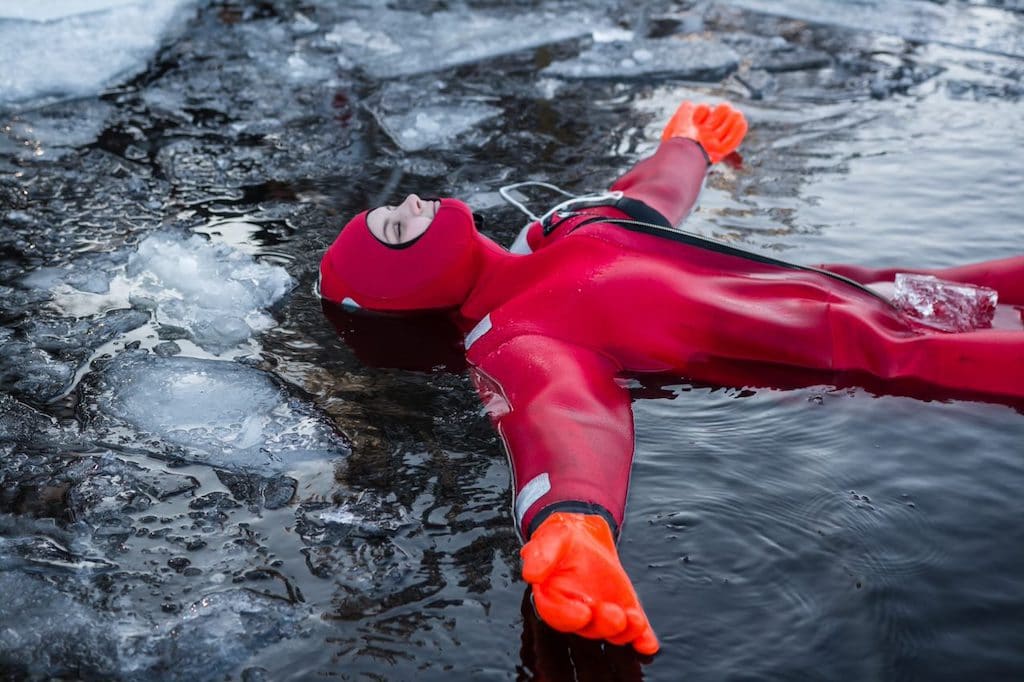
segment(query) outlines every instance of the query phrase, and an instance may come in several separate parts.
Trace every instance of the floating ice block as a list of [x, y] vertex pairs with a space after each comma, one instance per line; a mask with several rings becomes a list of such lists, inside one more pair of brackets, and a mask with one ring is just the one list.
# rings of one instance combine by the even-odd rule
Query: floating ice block
[[898, 273], [895, 277], [894, 304], [909, 316], [929, 326], [949, 332], [960, 332], [990, 327], [997, 303], [997, 292], [991, 288], [962, 283], [946, 281], [930, 275]]

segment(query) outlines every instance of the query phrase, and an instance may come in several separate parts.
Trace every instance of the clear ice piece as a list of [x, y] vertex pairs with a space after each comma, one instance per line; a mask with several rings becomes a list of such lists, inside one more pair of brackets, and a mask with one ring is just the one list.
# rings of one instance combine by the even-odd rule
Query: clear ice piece
[[125, 351], [116, 356], [105, 369], [99, 386], [98, 407], [104, 414], [136, 427], [146, 442], [156, 439], [172, 448], [167, 451], [175, 457], [232, 471], [270, 476], [303, 461], [335, 459], [348, 452], [347, 444], [326, 418], [306, 403], [293, 398], [264, 372], [239, 363], [183, 357], [163, 358], [140, 351]]
[[716, 40], [682, 40], [666, 38], [662, 39], [641, 39], [596, 43], [573, 58], [552, 63], [542, 71], [542, 75], [571, 79], [592, 79], [615, 80], [666, 77], [697, 81], [720, 81], [737, 68], [740, 59], [734, 50]]
[[470, 132], [477, 130], [476, 142], [484, 142], [490, 136], [480, 129], [480, 124], [501, 114], [502, 109], [488, 104], [480, 98], [460, 97], [455, 98], [430, 87], [400, 83], [391, 83], [383, 87], [379, 94], [369, 100], [366, 105], [383, 129], [403, 151], [413, 152], [431, 148], [446, 148], [452, 146], [456, 138], [461, 138], [460, 147], [465, 145]]
[[[386, 79], [430, 73], [588, 36], [595, 30], [607, 30], [608, 24], [582, 12], [526, 12], [518, 14], [487, 14], [462, 10], [443, 10], [430, 13], [373, 8], [351, 11], [353, 18], [336, 25], [325, 37], [327, 43], [340, 49], [342, 66], [357, 65], [373, 79]], [[400, 35], [400, 44], [392, 37]]]
[[907, 315], [928, 326], [948, 332], [960, 332], [991, 327], [997, 303], [997, 291], [986, 287], [948, 281], [929, 275], [898, 273], [895, 277], [895, 291], [893, 303]]
[[190, 16], [191, 0], [173, 0], [166, 2], [111, 2], [14, 3], [6, 2], [0, 6], [0, 64], [5, 65], [0, 75], [0, 102], [26, 104], [52, 98], [86, 97], [99, 92], [108, 85], [128, 78], [144, 70], [166, 36], [173, 35], [184, 28]]

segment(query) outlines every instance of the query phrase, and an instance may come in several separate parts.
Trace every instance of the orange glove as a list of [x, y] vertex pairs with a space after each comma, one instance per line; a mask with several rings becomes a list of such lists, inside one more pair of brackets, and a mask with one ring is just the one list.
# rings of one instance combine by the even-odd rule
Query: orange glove
[[602, 639], [616, 645], [631, 644], [638, 653], [652, 655], [658, 651], [659, 645], [630, 580], [620, 564], [609, 524], [601, 516], [557, 511], [542, 523], [521, 551], [524, 579], [532, 585], [534, 605], [539, 616], [554, 629], [593, 639]]
[[685, 100], [679, 107], [664, 129], [661, 137], [662, 141], [675, 137], [685, 137], [699, 142], [704, 149], [712, 163], [717, 163], [736, 149], [739, 145], [748, 129], [748, 124], [743, 114], [725, 102], [714, 107], [704, 104], [696, 104]]

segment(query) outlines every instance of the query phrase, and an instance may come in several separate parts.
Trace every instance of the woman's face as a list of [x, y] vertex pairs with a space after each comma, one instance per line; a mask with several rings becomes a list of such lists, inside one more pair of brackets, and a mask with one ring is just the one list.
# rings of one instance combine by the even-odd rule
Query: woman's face
[[400, 204], [377, 207], [368, 213], [366, 219], [369, 230], [379, 241], [392, 246], [400, 245], [416, 239], [426, 231], [440, 207], [440, 201], [426, 201], [411, 193]]

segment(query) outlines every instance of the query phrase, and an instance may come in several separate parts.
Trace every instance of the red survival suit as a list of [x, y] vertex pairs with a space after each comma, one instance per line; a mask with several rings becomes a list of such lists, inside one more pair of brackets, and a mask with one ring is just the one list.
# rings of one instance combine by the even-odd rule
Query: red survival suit
[[[380, 311], [450, 308], [468, 331], [464, 344], [475, 382], [510, 455], [514, 477], [516, 523], [526, 539], [546, 517], [559, 510], [600, 514], [617, 530], [622, 522], [634, 444], [629, 392], [616, 379], [627, 373], [672, 372], [700, 380], [707, 361], [749, 363], [834, 372], [866, 373], [882, 380], [914, 380], [939, 387], [1010, 398], [1024, 397], [1024, 328], [1018, 319], [1003, 327], [947, 334], [914, 323], [862, 284], [892, 280], [896, 271], [843, 266], [809, 269], [636, 223], [678, 225], [695, 204], [709, 163], [699, 143], [673, 137], [610, 187], [623, 195], [614, 205], [588, 208], [529, 227], [524, 238], [532, 254], [511, 254], [476, 232], [467, 206], [446, 198], [425, 235], [395, 250], [371, 236], [363, 212], [347, 225], [325, 255], [321, 267], [321, 294], [330, 301]], [[1024, 305], [1024, 256], [931, 272], [941, 278], [996, 288], [1001, 304]]]
[[[1024, 397], [1024, 327], [946, 333], [922, 327], [856, 283], [891, 281], [897, 270], [871, 270], [854, 266], [824, 266], [842, 278], [717, 245], [667, 237], [665, 232], [629, 222], [677, 224], [689, 213], [700, 191], [709, 162], [697, 142], [674, 137], [611, 186], [627, 200], [615, 206], [582, 209], [570, 217], [554, 216], [547, 229], [534, 222], [525, 235], [533, 254], [512, 255], [475, 231], [467, 207], [447, 198], [429, 230], [416, 243], [396, 251], [376, 241], [363, 224], [347, 226], [322, 260], [321, 293], [326, 299], [381, 311], [455, 307], [469, 331], [465, 345], [475, 380], [509, 452], [515, 477], [517, 523], [526, 538], [541, 518], [559, 509], [595, 510], [621, 525], [633, 450], [632, 421], [628, 391], [615, 381], [624, 373], [674, 372], [701, 380], [700, 368], [708, 360], [736, 360], [819, 370], [868, 373], [882, 379], [912, 379], [941, 387], [1009, 397]], [[1024, 256], [931, 272], [943, 279], [974, 283], [998, 290], [1000, 304], [1024, 305]], [[404, 258], [389, 276], [383, 259]], [[348, 231], [361, 232], [359, 240], [344, 240]]]

